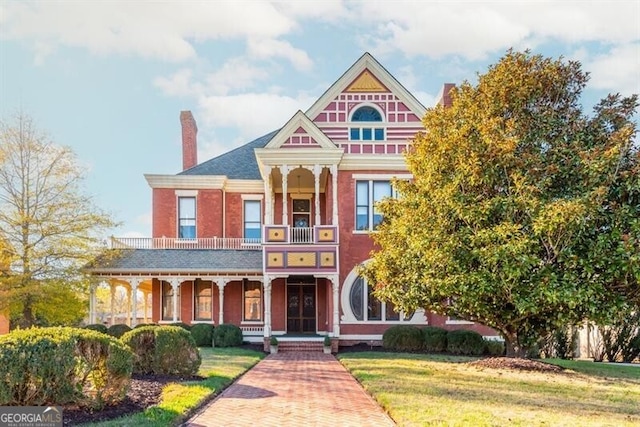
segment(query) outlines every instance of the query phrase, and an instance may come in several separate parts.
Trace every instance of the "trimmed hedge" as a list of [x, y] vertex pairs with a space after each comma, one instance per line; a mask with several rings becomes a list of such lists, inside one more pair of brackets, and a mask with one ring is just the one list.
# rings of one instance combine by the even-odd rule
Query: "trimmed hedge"
[[415, 326], [407, 325], [396, 325], [386, 330], [383, 335], [383, 348], [398, 351], [415, 351], [423, 349], [423, 338], [421, 330]]
[[124, 324], [115, 324], [111, 326], [107, 329], [107, 333], [112, 336], [118, 338], [122, 337], [127, 332], [131, 331], [131, 329], [128, 325]]
[[190, 331], [192, 326], [189, 325], [182, 322], [177, 322], [173, 323], [170, 323], [169, 326], [173, 326], [182, 328], [188, 331]]
[[197, 373], [201, 363], [201, 358], [195, 342], [190, 333], [182, 328], [174, 326], [166, 326], [160, 327], [148, 326], [134, 329], [126, 333], [121, 339], [133, 352], [133, 372], [143, 374], [153, 373], [158, 374], [183, 375], [193, 375]]
[[192, 325], [191, 330], [191, 334], [195, 341], [197, 346], [202, 347], [211, 347], [213, 339], [214, 327], [213, 325], [204, 323], [200, 323]]
[[86, 329], [96, 331], [105, 334], [107, 334], [107, 327], [103, 324], [90, 324], [83, 327]]
[[135, 326], [134, 327], [133, 329], [139, 328], [147, 326], [159, 326], [158, 324], [154, 323], [140, 323]]
[[11, 405], [28, 406], [75, 403], [81, 406], [101, 407], [107, 404], [115, 404], [124, 398], [129, 384], [132, 370], [132, 354], [120, 341], [102, 333], [85, 329], [65, 327], [54, 327], [19, 330], [0, 337], [0, 406]]
[[241, 329], [237, 326], [232, 324], [223, 324], [214, 328], [213, 335], [213, 342], [216, 347], [233, 347], [242, 345], [243, 339], [242, 333]]
[[454, 354], [469, 355], [482, 355], [485, 349], [485, 342], [482, 336], [478, 332], [467, 330], [454, 330], [447, 333], [447, 351]]
[[493, 340], [485, 340], [485, 354], [492, 356], [505, 356], [505, 345], [503, 341]]
[[428, 326], [421, 329], [423, 342], [423, 346], [425, 351], [430, 353], [433, 352], [444, 352], [447, 348], [447, 331], [443, 328], [431, 326]]

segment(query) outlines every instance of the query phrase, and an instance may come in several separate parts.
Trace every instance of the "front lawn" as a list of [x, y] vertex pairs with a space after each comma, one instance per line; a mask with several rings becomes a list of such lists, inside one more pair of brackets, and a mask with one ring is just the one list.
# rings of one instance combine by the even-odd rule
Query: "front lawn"
[[360, 353], [346, 353], [339, 355], [340, 361], [363, 385], [400, 426], [415, 426], [436, 425], [459, 426], [640, 426], [640, 368], [572, 361], [551, 361], [568, 369], [560, 373], [546, 373], [483, 368], [466, 364], [474, 358], [415, 354], [364, 352]]
[[198, 374], [207, 378], [201, 381], [169, 384], [163, 390], [161, 403], [142, 412], [102, 423], [95, 423], [90, 426], [112, 427], [133, 426], [170, 426], [176, 424], [208, 398], [231, 384], [233, 380], [253, 366], [263, 358], [264, 354], [260, 352], [238, 348], [200, 348], [202, 363]]

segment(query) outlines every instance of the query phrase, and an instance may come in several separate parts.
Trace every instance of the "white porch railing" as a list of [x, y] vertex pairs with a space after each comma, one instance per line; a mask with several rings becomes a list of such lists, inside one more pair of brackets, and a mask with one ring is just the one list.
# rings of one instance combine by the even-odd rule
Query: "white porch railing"
[[156, 238], [127, 238], [111, 237], [110, 242], [110, 248], [115, 249], [192, 249], [215, 250], [261, 250], [261, 239], [229, 238], [221, 238], [217, 237], [192, 239], [168, 238], [164, 237]]
[[290, 243], [314, 243], [314, 227], [290, 227]]

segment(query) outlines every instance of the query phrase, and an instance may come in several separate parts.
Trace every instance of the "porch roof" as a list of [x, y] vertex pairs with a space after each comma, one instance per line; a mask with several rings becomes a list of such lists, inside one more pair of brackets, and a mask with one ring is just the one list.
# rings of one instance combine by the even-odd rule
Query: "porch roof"
[[164, 273], [196, 273], [209, 274], [225, 273], [262, 272], [262, 251], [250, 250], [227, 250], [157, 249], [127, 249], [121, 251], [121, 255], [109, 260], [104, 260], [88, 268], [94, 274]]

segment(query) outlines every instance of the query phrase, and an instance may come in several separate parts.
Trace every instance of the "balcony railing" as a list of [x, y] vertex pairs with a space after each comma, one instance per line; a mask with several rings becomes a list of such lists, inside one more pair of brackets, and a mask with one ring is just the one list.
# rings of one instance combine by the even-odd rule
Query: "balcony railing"
[[290, 242], [296, 244], [309, 244], [314, 243], [314, 227], [290, 227]]
[[165, 237], [155, 238], [126, 238], [112, 237], [110, 240], [110, 248], [115, 249], [191, 249], [214, 250], [259, 250], [262, 248], [261, 239], [229, 238], [221, 238], [217, 237], [192, 239], [170, 238]]

